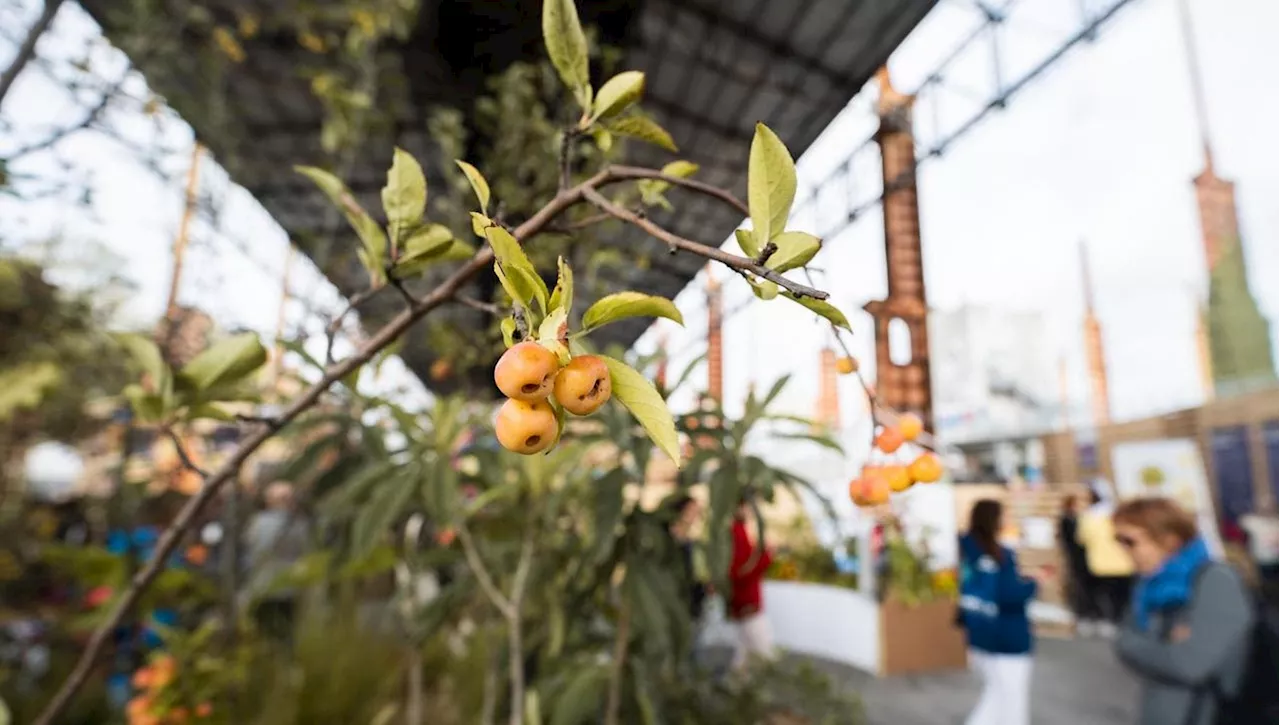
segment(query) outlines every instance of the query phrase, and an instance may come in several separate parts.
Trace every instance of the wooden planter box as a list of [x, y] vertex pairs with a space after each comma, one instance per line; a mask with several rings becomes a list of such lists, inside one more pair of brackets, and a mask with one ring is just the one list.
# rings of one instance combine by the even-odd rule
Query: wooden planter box
[[880, 663], [878, 675], [887, 676], [964, 669], [967, 665], [967, 647], [963, 630], [956, 626], [956, 602], [949, 600], [940, 600], [911, 606], [896, 600], [888, 600], [880, 604]]

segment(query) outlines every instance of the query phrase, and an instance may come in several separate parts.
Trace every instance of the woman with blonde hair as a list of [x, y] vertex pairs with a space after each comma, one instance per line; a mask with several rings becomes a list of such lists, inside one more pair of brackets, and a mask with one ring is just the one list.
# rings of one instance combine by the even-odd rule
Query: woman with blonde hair
[[[1169, 499], [1144, 497], [1121, 504], [1114, 513], [1115, 540], [1127, 551], [1139, 576], [1131, 607], [1115, 645], [1120, 660], [1141, 678], [1139, 725], [1211, 725], [1220, 722], [1240, 695], [1250, 654], [1250, 637], [1255, 611], [1241, 581], [1229, 565], [1213, 560], [1192, 516]], [[1230, 717], [1229, 722], [1242, 724], [1247, 721]]]

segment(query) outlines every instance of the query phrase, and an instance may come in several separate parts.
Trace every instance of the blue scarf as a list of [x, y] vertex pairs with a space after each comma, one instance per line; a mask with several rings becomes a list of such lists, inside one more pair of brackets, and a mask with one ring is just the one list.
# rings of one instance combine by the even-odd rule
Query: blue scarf
[[1153, 574], [1139, 579], [1134, 596], [1134, 620], [1140, 630], [1147, 631], [1150, 613], [1185, 605], [1190, 598], [1194, 579], [1201, 567], [1210, 560], [1210, 554], [1203, 539], [1198, 537], [1185, 545], [1175, 553]]

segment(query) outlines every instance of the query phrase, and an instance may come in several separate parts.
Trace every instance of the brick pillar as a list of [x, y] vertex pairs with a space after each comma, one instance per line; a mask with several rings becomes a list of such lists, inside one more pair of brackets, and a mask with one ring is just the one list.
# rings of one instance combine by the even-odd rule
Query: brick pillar
[[1215, 397], [1215, 388], [1212, 357], [1212, 352], [1207, 321], [1207, 311], [1204, 306], [1198, 304], [1197, 309], [1194, 335], [1195, 339], [1199, 375], [1203, 394], [1206, 401], [1212, 401]]
[[707, 284], [708, 340], [707, 362], [708, 368], [708, 395], [719, 403], [723, 403], [723, 366], [722, 313], [722, 297], [719, 283], [708, 268]]
[[1237, 238], [1239, 234], [1234, 188], [1234, 183], [1215, 176], [1211, 156], [1206, 155], [1205, 169], [1193, 181], [1201, 225], [1202, 240], [1208, 272], [1212, 273], [1220, 256], [1221, 247], [1227, 241]]
[[659, 357], [655, 374], [655, 384], [660, 390], [665, 389], [667, 382], [668, 365], [667, 352], [668, 337], [664, 332], [659, 338], [658, 345], [658, 353]]
[[[888, 406], [920, 415], [928, 430], [933, 430], [933, 417], [927, 324], [927, 304], [923, 272], [915, 166], [915, 151], [912, 127], [912, 109], [914, 98], [897, 92], [890, 83], [887, 68], [881, 68], [878, 74], [881, 92], [879, 101], [880, 127], [876, 137], [881, 150], [884, 187], [883, 203], [888, 294], [886, 299], [868, 303], [864, 309], [874, 318], [877, 369], [876, 387], [879, 400]], [[894, 320], [901, 320], [910, 337], [910, 356], [896, 364], [890, 357], [889, 330]]]
[[814, 422], [817, 427], [824, 427], [829, 430], [837, 430], [840, 425], [840, 411], [837, 381], [836, 356], [834, 350], [828, 347], [822, 349], [820, 356], [819, 396], [817, 401]]

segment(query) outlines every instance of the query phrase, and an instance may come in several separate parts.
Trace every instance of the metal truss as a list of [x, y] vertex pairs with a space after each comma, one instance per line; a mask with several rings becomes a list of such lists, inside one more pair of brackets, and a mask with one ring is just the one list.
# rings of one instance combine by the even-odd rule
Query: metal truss
[[[1006, 107], [1012, 97], [1034, 82], [1081, 42], [1094, 40], [1101, 28], [1132, 0], [1105, 0], [1103, 5], [1092, 9], [1086, 0], [1070, 0], [1076, 4], [1076, 22], [1065, 38], [1023, 71], [1011, 77], [1008, 57], [1001, 47], [1011, 29], [1007, 21], [1015, 6], [1043, 4], [1043, 0], [1006, 0], [998, 6], [979, 0], [956, 0], [976, 7], [983, 21], [940, 62], [911, 95], [917, 108], [928, 107], [926, 118], [915, 118], [916, 160], [914, 166], [893, 179], [883, 180], [879, 168], [879, 150], [874, 133], [850, 152], [843, 162], [817, 183], [795, 204], [796, 214], [812, 215], [821, 238], [831, 239], [858, 221], [862, 215], [882, 202], [885, 194], [911, 185], [920, 164], [940, 156], [994, 112]], [[959, 64], [973, 52], [984, 52], [989, 54], [990, 83], [986, 89], [978, 91], [955, 82]], [[971, 109], [976, 99], [977, 107], [948, 123], [943, 102], [949, 94], [967, 99]], [[875, 168], [875, 174], [864, 173], [867, 168]]]

